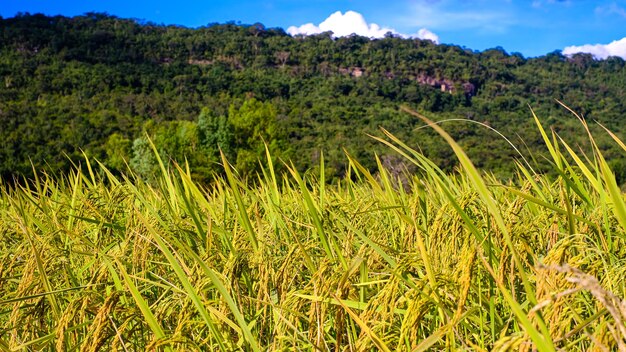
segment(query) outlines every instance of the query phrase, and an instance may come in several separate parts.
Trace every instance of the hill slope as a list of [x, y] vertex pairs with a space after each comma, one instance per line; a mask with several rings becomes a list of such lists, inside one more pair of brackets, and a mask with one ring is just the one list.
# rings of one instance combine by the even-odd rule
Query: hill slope
[[[437, 120], [464, 119], [485, 123], [503, 133], [522, 149], [537, 150], [542, 140], [531, 126], [529, 106], [571, 142], [587, 149], [582, 128], [554, 99], [559, 99], [588, 118], [597, 120], [622, 135], [626, 76], [622, 58], [594, 61], [588, 54], [567, 58], [557, 52], [532, 60], [496, 49], [479, 52], [420, 40], [391, 37], [373, 40], [357, 36], [334, 39], [327, 33], [306, 37], [291, 37], [282, 30], [259, 25], [216, 24], [196, 29], [158, 25], [93, 13], [72, 18], [26, 15], [0, 20], [0, 172], [4, 179], [32, 173], [31, 163], [52, 170], [70, 170], [70, 160], [80, 160], [82, 150], [116, 170], [124, 170], [127, 162], [138, 174], [151, 175], [156, 167], [146, 136], [152, 137], [163, 156], [191, 162], [196, 179], [207, 180], [218, 171], [219, 147], [244, 175], [258, 170], [257, 159], [264, 153], [263, 140], [268, 141], [274, 156], [292, 160], [300, 171], [317, 167], [320, 151], [326, 155], [328, 177], [342, 176], [346, 166], [343, 149], [365, 160], [375, 160], [370, 155], [375, 151], [389, 168], [402, 168], [403, 161], [368, 136], [383, 127], [422, 151], [447, 171], [454, 165], [448, 148], [417, 120], [398, 111], [399, 105], [407, 105]], [[508, 160], [516, 154], [495, 132], [472, 123], [455, 121], [441, 123], [462, 144], [479, 167], [505, 175], [511, 171]], [[605, 148], [620, 181], [626, 173], [625, 164], [616, 150]], [[606, 139], [599, 137], [602, 148]], [[374, 162], [365, 166], [374, 169]]]

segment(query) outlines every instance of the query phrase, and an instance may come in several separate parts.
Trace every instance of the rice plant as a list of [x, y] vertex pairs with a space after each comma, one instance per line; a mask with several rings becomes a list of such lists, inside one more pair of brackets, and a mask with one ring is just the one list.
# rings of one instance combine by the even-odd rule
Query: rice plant
[[[416, 114], [441, 135], [459, 159], [460, 169], [448, 175], [420, 153], [385, 131], [386, 138], [376, 138], [417, 167], [417, 173], [394, 178], [381, 164], [374, 174], [349, 155], [349, 177], [332, 185], [326, 183], [322, 156], [319, 175], [301, 174], [288, 164], [286, 175], [276, 175], [271, 154], [257, 182], [243, 182], [223, 156], [225, 177], [208, 186], [194, 183], [189, 169], [159, 160], [161, 172], [157, 182], [149, 184], [132, 174], [120, 177], [95, 164], [63, 176], [41, 174], [30, 182], [5, 188], [0, 198], [0, 350], [88, 351], [113, 350], [376, 351], [473, 350], [626, 350], [626, 304], [624, 300], [626, 269], [626, 202], [606, 161], [589, 132], [592, 149], [584, 155], [554, 133], [549, 133], [533, 115], [558, 178], [536, 174], [530, 164], [517, 159], [518, 172], [506, 183], [477, 170], [454, 140], [440, 127]], [[584, 130], [589, 131], [586, 120], [579, 118]], [[607, 131], [625, 151], [624, 143]]]

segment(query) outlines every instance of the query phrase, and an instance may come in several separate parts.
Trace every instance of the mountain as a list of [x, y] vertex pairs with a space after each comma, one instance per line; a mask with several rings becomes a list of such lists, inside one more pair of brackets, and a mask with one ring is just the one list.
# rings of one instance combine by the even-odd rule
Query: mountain
[[265, 141], [278, 166], [284, 165], [276, 160], [291, 160], [299, 170], [318, 169], [322, 154], [329, 179], [346, 176], [346, 151], [374, 170], [374, 152], [391, 171], [412, 167], [401, 157], [369, 135], [383, 136], [382, 127], [422, 152], [448, 171], [456, 165], [451, 149], [418, 119], [398, 109], [404, 105], [440, 123], [465, 149], [477, 166], [505, 178], [513, 172], [511, 159], [520, 157], [509, 141], [540, 171], [550, 169], [539, 151], [542, 141], [532, 118], [531, 107], [546, 128], [551, 128], [573, 147], [585, 152], [589, 147], [585, 131], [574, 115], [557, 102], [561, 101], [589, 121], [620, 182], [626, 181], [626, 160], [595, 121], [624, 137], [626, 72], [623, 59], [615, 57], [599, 61], [584, 53], [567, 58], [558, 51], [539, 58], [528, 58], [496, 48], [480, 52], [449, 45], [437, 45], [429, 41], [394, 37], [373, 39], [357, 36], [334, 38], [330, 33], [294, 38], [279, 28], [267, 28], [261, 25], [212, 24], [195, 29], [154, 24], [97, 13], [71, 17], [24, 14], [0, 20], [0, 174], [5, 180], [32, 175], [32, 166], [62, 173], [83, 159], [83, 152], [117, 172], [123, 172], [127, 166], [149, 179], [158, 166], [149, 141], [153, 141], [162, 158], [189, 162], [195, 179], [208, 182], [221, 171], [220, 149], [242, 174], [252, 176], [259, 170], [258, 159], [265, 160]]

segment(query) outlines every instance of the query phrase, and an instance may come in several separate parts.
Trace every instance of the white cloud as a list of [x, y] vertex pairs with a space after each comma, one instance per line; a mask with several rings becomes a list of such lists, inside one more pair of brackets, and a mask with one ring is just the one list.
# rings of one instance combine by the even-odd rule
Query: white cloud
[[420, 29], [415, 35], [408, 35], [397, 32], [394, 28], [382, 27], [375, 23], [368, 23], [361, 14], [353, 11], [348, 11], [343, 15], [340, 10], [331, 15], [317, 26], [312, 23], [305, 24], [298, 27], [292, 26], [287, 29], [287, 32], [292, 35], [308, 35], [331, 31], [335, 37], [347, 36], [354, 34], [374, 38], [382, 38], [386, 33], [391, 32], [392, 34], [407, 38], [414, 38], [427, 39], [439, 44], [439, 37], [434, 33], [425, 28]]
[[614, 41], [608, 44], [593, 44], [595, 45], [588, 44], [580, 46], [572, 46], [566, 47], [563, 51], [563, 55], [572, 55], [578, 53], [589, 53], [593, 55], [596, 59], [605, 59], [611, 56], [618, 56], [626, 60], [626, 37], [619, 40]]
[[312, 23], [308, 23], [303, 25], [299, 27], [292, 26], [287, 29], [287, 32], [292, 35], [301, 34], [306, 35], [310, 35], [320, 33], [323, 31], [320, 28]]
[[425, 28], [421, 28], [417, 33], [417, 38], [430, 40], [434, 42], [435, 43], [439, 43], [439, 38], [436, 34], [429, 30]]

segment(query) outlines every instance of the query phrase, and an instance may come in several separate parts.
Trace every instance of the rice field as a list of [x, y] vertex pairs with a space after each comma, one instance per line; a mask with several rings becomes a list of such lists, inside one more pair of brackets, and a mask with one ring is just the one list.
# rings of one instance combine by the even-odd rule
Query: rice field
[[[350, 157], [349, 177], [335, 184], [326, 184], [322, 157], [319, 174], [301, 174], [291, 168], [286, 175], [276, 175], [268, 152], [265, 169], [255, 182], [244, 182], [224, 159], [225, 177], [207, 187], [194, 183], [189, 169], [162, 161], [158, 182], [149, 185], [133, 175], [114, 176], [95, 161], [83, 161], [88, 167], [63, 176], [42, 175], [23, 186], [5, 186], [0, 198], [0, 350], [21, 351], [391, 351], [470, 350], [487, 351], [626, 350], [626, 304], [624, 300], [626, 269], [626, 203], [614, 176], [589, 133], [593, 147], [585, 155], [542, 127], [538, 118], [534, 117], [559, 178], [538, 175], [524, 159], [514, 160], [519, 170], [506, 184], [476, 169], [460, 147], [437, 125], [432, 125], [454, 150], [461, 166], [455, 174], [445, 174], [426, 158], [388, 133], [380, 141], [415, 165], [419, 171], [399, 181], [379, 164], [379, 171], [371, 173]], [[612, 135], [626, 153], [626, 146]]]

